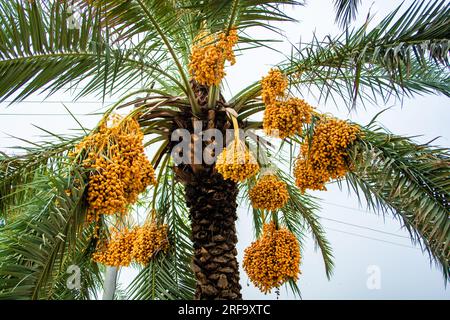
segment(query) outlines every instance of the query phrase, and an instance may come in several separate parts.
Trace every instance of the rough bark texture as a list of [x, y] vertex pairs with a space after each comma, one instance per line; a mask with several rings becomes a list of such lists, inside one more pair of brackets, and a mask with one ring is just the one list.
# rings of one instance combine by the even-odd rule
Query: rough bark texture
[[224, 180], [220, 174], [207, 172], [208, 170], [202, 174], [196, 174], [192, 180], [185, 185], [186, 203], [189, 208], [192, 225], [192, 238], [194, 245], [193, 269], [197, 279], [195, 299], [241, 299], [241, 287], [239, 283], [239, 274], [236, 245], [237, 241], [235, 222], [237, 218], [236, 213], [237, 206], [236, 199], [238, 191], [235, 182]]
[[[239, 283], [239, 274], [236, 245], [237, 239], [235, 226], [237, 205], [236, 200], [238, 191], [236, 183], [223, 179], [221, 175], [215, 171], [214, 165], [200, 164], [186, 164], [182, 163], [173, 168], [177, 178], [185, 187], [186, 203], [190, 211], [194, 255], [192, 265], [197, 281], [195, 299], [241, 299], [241, 287]], [[192, 81], [191, 84], [200, 106], [201, 112], [195, 116], [192, 115], [191, 108], [182, 109], [174, 120], [171, 131], [181, 128], [188, 130], [194, 140], [194, 121], [202, 130], [216, 128], [224, 134], [231, 125], [227, 118], [225, 110], [227, 106], [221, 94], [215, 108], [209, 110], [207, 106], [209, 89]], [[206, 148], [214, 140], [202, 141], [202, 149]], [[178, 142], [173, 140], [168, 146], [171, 150]], [[193, 159], [192, 143], [189, 158]]]

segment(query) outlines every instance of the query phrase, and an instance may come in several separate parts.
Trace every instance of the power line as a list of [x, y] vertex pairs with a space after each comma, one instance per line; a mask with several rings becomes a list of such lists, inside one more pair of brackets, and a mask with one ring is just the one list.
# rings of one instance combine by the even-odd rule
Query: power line
[[[328, 204], [332, 206], [333, 206], [350, 210], [355, 211], [361, 212], [373, 215], [379, 217], [380, 215], [374, 212], [369, 211], [360, 209], [358, 208], [350, 207], [335, 203], [332, 202], [322, 201], [323, 203]], [[390, 216], [387, 216], [391, 219], [394, 220], [394, 218]], [[386, 217], [385, 215], [382, 217]]]
[[338, 223], [350, 226], [368, 230], [380, 233], [397, 237], [406, 239], [410, 239], [409, 237], [381, 230], [355, 224], [350, 223], [334, 219], [328, 218], [322, 216], [318, 216], [322, 219], [327, 220]]
[[346, 234], [353, 236], [367, 239], [380, 242], [387, 243], [389, 244], [412, 249], [418, 250], [418, 248], [411, 246], [406, 245], [395, 242], [393, 242], [386, 240], [381, 239], [367, 236], [350, 232], [336, 229], [332, 228], [327, 228], [327, 230], [329, 230]]
[[322, 201], [323, 203], [338, 207], [361, 212], [374, 215], [379, 216], [379, 215], [373, 212], [368, 211], [357, 208], [346, 206], [330, 202], [324, 201]]

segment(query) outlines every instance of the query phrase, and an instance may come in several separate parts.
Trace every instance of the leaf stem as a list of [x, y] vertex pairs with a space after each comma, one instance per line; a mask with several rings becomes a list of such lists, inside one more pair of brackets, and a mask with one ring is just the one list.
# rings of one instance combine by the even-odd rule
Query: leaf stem
[[200, 108], [197, 101], [194, 93], [184, 70], [179, 60], [168, 39], [160, 27], [158, 23], [154, 18], [151, 13], [141, 0], [136, 0], [139, 4], [160, 36], [173, 59], [174, 63], [175, 63], [185, 85], [187, 92], [188, 97], [191, 104], [192, 111], [194, 115], [198, 115], [200, 112]]

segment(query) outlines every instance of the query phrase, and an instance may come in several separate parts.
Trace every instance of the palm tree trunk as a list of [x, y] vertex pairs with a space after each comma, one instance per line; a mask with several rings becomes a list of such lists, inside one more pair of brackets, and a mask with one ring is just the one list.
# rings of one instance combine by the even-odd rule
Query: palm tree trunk
[[186, 204], [189, 208], [192, 228], [192, 238], [194, 245], [193, 269], [197, 280], [195, 298], [200, 300], [211, 299], [226, 299], [233, 300], [242, 299], [239, 281], [239, 269], [236, 257], [237, 253], [236, 245], [237, 241], [235, 222], [237, 218], [236, 212], [237, 206], [236, 200], [238, 192], [236, 183], [223, 179], [221, 175], [208, 170], [201, 173], [193, 174], [193, 178], [185, 185]]
[[118, 267], [107, 267], [106, 270], [105, 274], [104, 287], [104, 291], [103, 295], [102, 300], [114, 300], [114, 298], [116, 287], [117, 277], [118, 271]]

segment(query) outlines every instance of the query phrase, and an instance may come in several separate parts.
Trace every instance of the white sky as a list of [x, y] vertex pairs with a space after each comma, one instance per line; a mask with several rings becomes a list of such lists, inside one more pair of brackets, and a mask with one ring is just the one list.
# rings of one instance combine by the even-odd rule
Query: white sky
[[[428, 256], [410, 243], [407, 232], [401, 229], [401, 225], [389, 216], [383, 218], [360, 207], [356, 198], [345, 190], [341, 193], [336, 186], [330, 186], [328, 192], [317, 192], [313, 194], [323, 199], [320, 215], [328, 237], [333, 247], [336, 267], [332, 279], [327, 281], [320, 253], [315, 251], [312, 241], [307, 240], [302, 250], [302, 273], [298, 283], [304, 299], [450, 299], [450, 290], [446, 290], [443, 278], [438, 270], [429, 263]], [[7, 107], [6, 103], [0, 104], [0, 151], [5, 151], [5, 147], [20, 144], [7, 136], [8, 134], [38, 142], [40, 132], [32, 124], [45, 128], [53, 132], [64, 133], [77, 127], [76, 121], [66, 115], [62, 102], [74, 113], [83, 114], [97, 110], [102, 106], [95, 98], [87, 98], [78, 103], [70, 103], [70, 93], [52, 96], [46, 103], [22, 103]], [[423, 135], [416, 140], [424, 142], [436, 137], [442, 137], [435, 143], [450, 148], [450, 131], [449, 127], [450, 113], [447, 98], [439, 96], [425, 96], [403, 101], [403, 105], [391, 103], [393, 108], [380, 117], [379, 121], [394, 133], [405, 135]], [[313, 0], [305, 7], [290, 9], [300, 23], [283, 25], [287, 37], [291, 43], [310, 40], [314, 30], [319, 39], [328, 34], [337, 35], [340, 31], [334, 24], [334, 11], [329, 0]], [[280, 61], [282, 57], [267, 49], [250, 50], [238, 58], [236, 65], [228, 69], [227, 84], [232, 94], [264, 75], [270, 67]], [[318, 104], [314, 97], [308, 96], [308, 100], [322, 111], [332, 112], [342, 118], [350, 117], [353, 121], [365, 124], [385, 106], [369, 106], [349, 115], [344, 106]], [[251, 217], [246, 208], [240, 208], [239, 213], [238, 229], [239, 241], [238, 246], [240, 263], [244, 249], [252, 242]], [[360, 11], [360, 22], [365, 18], [370, 5], [377, 21], [402, 1], [377, 0], [365, 2]], [[245, 273], [241, 272], [244, 299], [275, 299], [275, 294], [264, 295], [248, 283]], [[371, 291], [366, 285], [369, 275], [367, 271], [370, 266], [376, 266], [380, 269], [381, 289]], [[97, 116], [80, 116], [79, 119], [85, 127], [93, 127], [98, 120]], [[127, 269], [122, 271], [121, 279], [124, 284], [130, 281], [136, 271]], [[290, 299], [295, 298], [282, 287], [279, 299]], [[286, 53], [290, 53], [290, 45], [286, 42], [276, 47]], [[264, 30], [256, 30], [255, 35], [265, 38], [272, 36]], [[29, 101], [41, 101], [43, 97], [31, 97]], [[373, 231], [366, 228], [380, 230], [389, 234]], [[18, 115], [31, 113], [40, 115]], [[49, 113], [62, 115], [44, 115]], [[106, 99], [113, 102], [114, 98]]]

